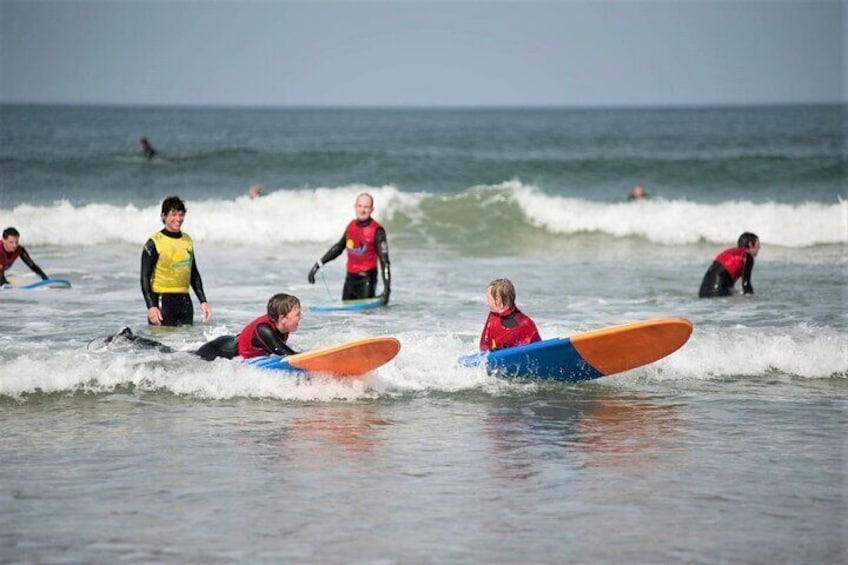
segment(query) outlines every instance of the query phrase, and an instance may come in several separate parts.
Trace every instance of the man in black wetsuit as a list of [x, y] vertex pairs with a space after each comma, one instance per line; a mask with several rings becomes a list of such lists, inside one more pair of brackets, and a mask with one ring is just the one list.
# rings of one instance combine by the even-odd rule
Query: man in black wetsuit
[[0, 287], [9, 283], [6, 278], [5, 273], [19, 257], [30, 269], [44, 280], [49, 278], [39, 266], [33, 261], [24, 247], [19, 245], [20, 233], [13, 227], [8, 227], [3, 231], [2, 236], [3, 240], [0, 246]]
[[379, 262], [383, 283], [383, 291], [381, 295], [384, 306], [389, 301], [391, 277], [386, 230], [370, 216], [374, 208], [372, 195], [362, 192], [355, 200], [355, 219], [348, 224], [343, 235], [312, 268], [308, 275], [308, 282], [314, 285], [316, 272], [326, 263], [336, 258], [346, 250], [348, 254], [346, 268], [347, 272], [341, 300], [349, 300], [375, 297], [378, 271], [377, 266]]
[[138, 140], [144, 154], [148, 161], [153, 159], [153, 157], [157, 155], [157, 151], [151, 145], [146, 137], [144, 137]]
[[142, 293], [148, 310], [147, 315], [149, 324], [169, 326], [188, 325], [193, 324], [193, 308], [188, 286], [193, 289], [200, 303], [203, 323], [211, 318], [211, 311], [206, 299], [200, 274], [197, 267], [192, 239], [187, 233], [180, 231], [185, 218], [186, 210], [184, 202], [176, 195], [163, 200], [161, 211], [161, 219], [165, 227], [152, 235], [145, 245], [141, 257], [141, 274], [140, 278]]

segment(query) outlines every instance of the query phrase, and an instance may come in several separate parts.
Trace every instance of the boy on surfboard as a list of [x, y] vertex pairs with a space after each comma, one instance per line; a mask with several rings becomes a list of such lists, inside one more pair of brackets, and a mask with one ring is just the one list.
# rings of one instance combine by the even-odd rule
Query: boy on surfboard
[[245, 359], [268, 355], [292, 355], [298, 353], [286, 344], [289, 334], [297, 330], [301, 316], [301, 306], [298, 297], [279, 292], [269, 299], [265, 314], [254, 319], [237, 336], [223, 336], [201, 346], [195, 353], [208, 361], [220, 357], [231, 359], [238, 355]]
[[0, 247], [0, 287], [9, 283], [4, 274], [12, 265], [18, 257], [35, 273], [45, 280], [49, 278], [44, 272], [30, 257], [24, 247], [19, 245], [20, 233], [13, 227], [7, 227], [2, 234], [3, 241]]
[[480, 338], [480, 351], [491, 351], [541, 341], [541, 337], [535, 324], [532, 319], [520, 311], [515, 305], [516, 293], [513, 283], [508, 279], [503, 278], [494, 280], [487, 285], [487, 304], [490, 310]]
[[[293, 355], [299, 353], [287, 345], [289, 334], [297, 330], [301, 316], [300, 302], [297, 297], [283, 293], [277, 293], [268, 300], [265, 314], [253, 320], [237, 335], [222, 336], [204, 344], [194, 353], [208, 362], [220, 357], [231, 359], [239, 355], [244, 359], [267, 355]], [[142, 348], [155, 348], [166, 353], [173, 353], [173, 349], [157, 341], [135, 335], [130, 328], [126, 327], [116, 334], [105, 338], [105, 343], [111, 343], [117, 338], [128, 341]]]
[[357, 196], [354, 208], [356, 217], [348, 224], [343, 235], [312, 268], [308, 275], [308, 282], [314, 285], [316, 272], [326, 263], [338, 257], [343, 251], [347, 251], [346, 277], [342, 295], [342, 301], [375, 297], [377, 281], [378, 260], [382, 277], [384, 291], [381, 295], [384, 305], [389, 302], [391, 275], [387, 241], [385, 229], [371, 217], [374, 207], [373, 197], [367, 193], [362, 193]]

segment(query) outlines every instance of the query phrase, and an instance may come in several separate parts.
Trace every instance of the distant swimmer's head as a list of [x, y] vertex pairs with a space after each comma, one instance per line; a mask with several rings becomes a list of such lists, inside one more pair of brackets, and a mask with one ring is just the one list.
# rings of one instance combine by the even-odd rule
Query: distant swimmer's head
[[487, 285], [487, 305], [492, 312], [499, 312], [506, 310], [515, 306], [516, 292], [514, 285], [509, 279], [503, 278], [494, 280]]
[[372, 196], [368, 193], [362, 193], [357, 196], [354, 207], [356, 219], [359, 221], [364, 221], [370, 218], [374, 208], [374, 201]]
[[753, 256], [757, 255], [760, 248], [760, 243], [759, 238], [756, 234], [749, 232], [745, 232], [738, 237], [737, 246], [744, 249]]
[[284, 293], [278, 293], [270, 298], [267, 305], [267, 314], [269, 318], [280, 332], [285, 333], [296, 331], [301, 317], [301, 305], [299, 299], [295, 296]]
[[20, 234], [16, 228], [12, 227], [8, 227], [2, 232], [3, 244], [4, 249], [8, 252], [13, 252], [19, 247], [19, 242]]
[[184, 201], [177, 196], [172, 196], [165, 199], [162, 203], [160, 217], [167, 230], [173, 233], [179, 232], [187, 211]]
[[635, 185], [632, 189], [629, 196], [629, 200], [637, 200], [645, 198], [647, 195], [641, 185]]
[[250, 199], [254, 199], [262, 195], [262, 186], [259, 184], [252, 184], [248, 189], [248, 195]]

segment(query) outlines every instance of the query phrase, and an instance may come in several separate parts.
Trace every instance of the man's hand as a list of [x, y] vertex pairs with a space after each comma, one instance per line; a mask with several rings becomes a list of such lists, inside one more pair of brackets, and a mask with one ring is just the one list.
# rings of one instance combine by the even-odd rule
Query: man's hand
[[308, 275], [308, 280], [309, 284], [315, 284], [315, 275], [321, 266], [320, 263], [315, 263]]
[[203, 302], [200, 306], [202, 314], [202, 323], [208, 322], [211, 317], [211, 310], [207, 302]]
[[151, 324], [156, 325], [161, 325], [163, 318], [161, 312], [159, 308], [155, 306], [148, 309], [148, 319]]

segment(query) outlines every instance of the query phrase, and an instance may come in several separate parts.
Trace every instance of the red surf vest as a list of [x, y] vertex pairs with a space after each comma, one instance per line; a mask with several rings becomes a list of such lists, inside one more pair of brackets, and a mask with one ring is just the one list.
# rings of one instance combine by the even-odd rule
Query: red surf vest
[[[273, 352], [253, 344], [253, 339], [257, 326], [262, 323], [267, 324], [275, 329], [275, 325], [266, 314], [257, 318], [248, 324], [240, 333], [238, 337], [238, 354], [244, 359], [273, 354]], [[277, 333], [280, 335], [283, 342], [287, 342], [289, 333], [281, 334]]]
[[14, 251], [10, 253], [6, 251], [5, 247], [0, 242], [0, 263], [2, 263], [3, 269], [6, 270], [13, 264], [18, 257], [22, 254], [23, 248], [19, 246]]
[[739, 279], [743, 272], [747, 256], [747, 252], [744, 248], [738, 247], [733, 247], [725, 250], [718, 255], [715, 260], [723, 266], [730, 276], [733, 282]]
[[379, 223], [372, 219], [366, 226], [359, 226], [355, 220], [350, 221], [345, 231], [347, 256], [347, 272], [352, 273], [361, 273], [376, 268], [378, 264], [378, 259], [376, 247], [376, 231], [381, 227]]
[[[541, 341], [541, 337], [534, 322], [527, 316], [514, 307], [502, 313], [490, 312], [483, 329], [480, 340], [480, 351], [487, 351], [512, 347]], [[503, 319], [513, 314], [517, 325], [513, 327], [504, 327]]]

